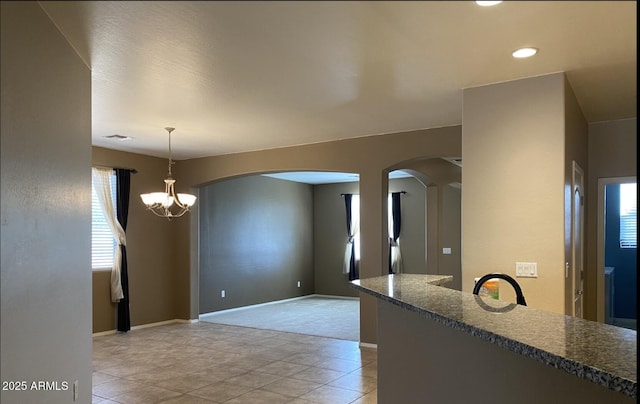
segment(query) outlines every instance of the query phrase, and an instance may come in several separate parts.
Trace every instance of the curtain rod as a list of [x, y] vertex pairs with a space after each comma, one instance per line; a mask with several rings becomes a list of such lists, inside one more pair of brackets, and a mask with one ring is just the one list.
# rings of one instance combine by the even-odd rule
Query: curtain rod
[[[404, 191], [399, 191], [396, 193], [406, 194], [407, 192], [403, 190]], [[341, 193], [340, 196], [343, 197], [349, 193]], [[360, 195], [358, 194], [350, 194], [353, 195]], [[390, 192], [393, 193], [395, 192]]]
[[136, 169], [132, 168], [114, 167], [104, 166], [96, 165], [92, 165], [92, 167], [98, 168], [117, 169], [127, 170], [131, 172], [132, 174], [136, 174], [138, 172]]

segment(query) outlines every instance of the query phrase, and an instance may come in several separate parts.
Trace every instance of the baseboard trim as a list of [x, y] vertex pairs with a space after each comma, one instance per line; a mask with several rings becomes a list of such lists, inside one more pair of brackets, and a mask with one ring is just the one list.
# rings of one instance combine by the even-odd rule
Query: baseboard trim
[[285, 302], [298, 300], [307, 298], [314, 295], [306, 295], [285, 299], [269, 302], [262, 303], [234, 308], [205, 313], [199, 315], [199, 319], [204, 317], [213, 316], [220, 314], [227, 313], [249, 309], [270, 305]]
[[[181, 319], [173, 319], [164, 321], [133, 326], [131, 328], [132, 331], [137, 330], [154, 327], [179, 323], [182, 324], [192, 324], [200, 321], [197, 319], [187, 319], [189, 320]], [[112, 329], [114, 330], [110, 330], [99, 332], [93, 333], [91, 337], [96, 337], [108, 335], [112, 335], [117, 333], [117, 329]]]
[[116, 333], [116, 332], [115, 328], [114, 330], [110, 330], [106, 331], [98, 332], [92, 334], [92, 337], [98, 337], [102, 336], [111, 335]]
[[368, 343], [362, 342], [360, 342], [359, 345], [362, 348], [369, 348], [378, 350], [377, 349], [377, 344]]
[[174, 321], [178, 323], [185, 324], [191, 324], [198, 323], [199, 321], [199, 319], [190, 319], [186, 320], [182, 319], [175, 319]]
[[360, 298], [359, 297], [347, 296], [331, 295], [319, 294], [311, 294], [313, 295], [308, 295], [305, 297], [320, 297], [337, 299], [352, 300], [360, 300]]

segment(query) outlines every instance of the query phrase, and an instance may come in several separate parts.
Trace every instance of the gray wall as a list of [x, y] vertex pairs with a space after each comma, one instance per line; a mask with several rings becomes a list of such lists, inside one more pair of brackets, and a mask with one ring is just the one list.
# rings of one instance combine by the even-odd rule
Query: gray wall
[[[448, 185], [439, 187], [442, 195], [441, 210], [441, 217], [437, 234], [437, 249], [436, 253], [439, 257], [437, 274], [442, 275], [452, 275], [454, 280], [442, 286], [457, 290], [462, 290], [461, 265], [461, 223], [462, 219], [461, 214], [461, 189]], [[443, 254], [443, 248], [451, 248], [451, 254]]]
[[[259, 176], [247, 176], [203, 186], [200, 191], [200, 313], [204, 313], [314, 293], [339, 296], [358, 297], [358, 292], [349, 285], [347, 275], [342, 273], [342, 264], [346, 242], [345, 211], [342, 193], [358, 193], [358, 182], [317, 185], [313, 186]], [[389, 183], [389, 192], [406, 191], [402, 198], [403, 220], [401, 239], [402, 255], [406, 273], [426, 273], [425, 256], [425, 187], [414, 178], [393, 179]], [[303, 282], [300, 290], [295, 286], [298, 279]], [[227, 234], [223, 233], [225, 228], [234, 230]], [[225, 290], [226, 298], [221, 298], [221, 290]]]
[[[313, 265], [313, 189], [311, 185], [259, 176], [248, 176], [211, 184], [201, 188], [199, 200], [200, 232], [200, 313], [205, 313], [310, 294], [314, 292]], [[221, 290], [225, 290], [226, 298], [221, 298]], [[297, 288], [297, 281], [301, 281], [301, 287]]]
[[342, 273], [345, 250], [347, 240], [346, 229], [346, 219], [345, 204], [341, 194], [346, 193], [359, 194], [359, 185], [357, 182], [343, 183], [314, 185], [314, 265], [315, 293], [319, 294], [358, 297], [358, 292], [349, 285], [348, 275]]
[[59, 391], [1, 391], [1, 403], [68, 403], [73, 401], [73, 383], [78, 380], [79, 392], [78, 402], [91, 403], [91, 264], [90, 260], [91, 206], [91, 73], [36, 2], [3, 2], [1, 6], [1, 171], [1, 327], [0, 340], [2, 381], [26, 381], [29, 385], [33, 381], [58, 382]]

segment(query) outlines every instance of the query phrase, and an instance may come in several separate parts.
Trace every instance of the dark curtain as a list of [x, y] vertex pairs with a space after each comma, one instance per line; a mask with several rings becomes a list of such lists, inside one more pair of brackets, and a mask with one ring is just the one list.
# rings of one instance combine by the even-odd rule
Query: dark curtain
[[351, 245], [351, 256], [349, 265], [349, 269], [348, 278], [350, 281], [354, 280], [359, 279], [359, 272], [357, 263], [355, 257], [355, 244], [353, 238], [352, 230], [351, 226], [352, 222], [352, 194], [344, 194], [345, 205], [346, 211], [346, 216], [348, 241]]
[[389, 273], [392, 274], [393, 273], [392, 264], [392, 257], [391, 252], [392, 244], [396, 243], [399, 237], [401, 230], [401, 196], [402, 192], [393, 192], [392, 195], [392, 209], [393, 231], [389, 245]]
[[[130, 183], [131, 171], [127, 169], [115, 169], [117, 181], [116, 186], [117, 191], [116, 196], [116, 201], [117, 219], [126, 234], [130, 194]], [[123, 294], [123, 298], [117, 303], [117, 330], [121, 332], [126, 332], [130, 330], [129, 290], [128, 289], [128, 275], [126, 245], [121, 245], [122, 258], [121, 273], [121, 282]]]

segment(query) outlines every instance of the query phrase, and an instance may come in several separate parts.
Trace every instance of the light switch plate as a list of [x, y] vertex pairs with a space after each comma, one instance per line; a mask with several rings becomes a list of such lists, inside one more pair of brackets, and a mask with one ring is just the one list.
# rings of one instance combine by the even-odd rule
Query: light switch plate
[[516, 262], [516, 277], [530, 277], [537, 278], [537, 263], [525, 262]]

